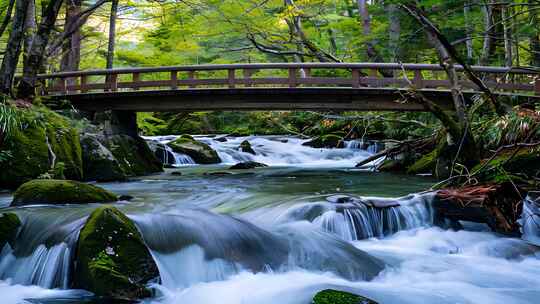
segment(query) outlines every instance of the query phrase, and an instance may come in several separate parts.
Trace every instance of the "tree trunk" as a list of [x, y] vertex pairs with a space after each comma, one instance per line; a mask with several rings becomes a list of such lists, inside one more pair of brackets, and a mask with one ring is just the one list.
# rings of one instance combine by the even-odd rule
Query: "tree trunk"
[[59, 11], [62, 5], [63, 0], [50, 0], [45, 9], [44, 9], [40, 24], [34, 38], [30, 49], [27, 56], [27, 59], [24, 63], [23, 72], [23, 76], [18, 86], [18, 90], [17, 94], [19, 98], [26, 99], [34, 96], [36, 87], [37, 75], [43, 63], [45, 51], [48, 44], [51, 32], [54, 28]]
[[540, 67], [540, 23], [538, 15], [538, 12], [533, 9], [538, 8], [538, 0], [529, 0], [529, 16], [531, 28], [532, 32], [529, 39], [531, 52], [532, 52], [531, 57], [531, 65], [536, 67]]
[[387, 5], [387, 11], [389, 19], [390, 24], [389, 25], [389, 46], [391, 57], [392, 62], [399, 62], [399, 43], [401, 28], [399, 13], [398, 7], [394, 4]]
[[116, 23], [118, 7], [118, 0], [113, 0], [112, 2], [110, 15], [109, 30], [108, 48], [106, 62], [106, 68], [108, 69], [112, 69], [113, 67], [114, 55], [115, 46], [116, 30]]
[[15, 11], [12, 23], [12, 29], [7, 42], [5, 53], [2, 60], [2, 64], [0, 68], [0, 90], [6, 94], [11, 94], [14, 75], [18, 62], [21, 51], [21, 48], [24, 36], [24, 26], [27, 14], [28, 2], [27, 0], [16, 0]]
[[27, 61], [28, 56], [37, 27], [36, 20], [36, 11], [35, 0], [28, 0], [27, 14], [24, 27], [25, 35], [23, 46], [23, 62]]
[[509, 67], [513, 67], [513, 54], [512, 31], [512, 19], [510, 18], [509, 7], [506, 3], [501, 9], [503, 26], [504, 39], [505, 59], [505, 66]]
[[470, 64], [471, 63], [473, 62], [473, 58], [474, 54], [473, 49], [473, 42], [472, 38], [473, 32], [473, 27], [471, 26], [470, 13], [471, 9], [472, 1], [466, 1], [464, 4], [464, 15], [466, 30], [466, 40], [467, 60]]
[[[60, 68], [61, 71], [75, 71], [79, 69], [80, 59], [81, 34], [80, 27], [76, 26], [79, 19], [79, 15], [81, 11], [82, 0], [69, 0], [66, 4], [66, 19], [64, 27], [64, 34], [70, 37], [63, 42], [63, 54], [61, 59]], [[70, 35], [69, 32], [75, 27], [76, 28]]]
[[2, 36], [8, 25], [11, 18], [12, 13], [15, 2], [15, 0], [10, 0], [10, 1], [6, 10], [4, 18], [0, 26], [0, 37]]
[[[371, 33], [371, 22], [369, 12], [367, 6], [367, 0], [358, 0], [357, 3], [361, 22], [362, 32], [364, 36], [368, 37]], [[366, 44], [366, 53], [368, 60], [374, 62], [378, 62], [382, 61], [376, 50], [372, 41], [368, 41]]]
[[479, 62], [480, 65], [487, 65], [491, 62], [495, 47], [495, 37], [496, 33], [494, 23], [493, 9], [492, 5], [495, 5], [490, 1], [483, 5], [482, 8], [484, 19], [484, 39], [483, 43], [482, 52]]

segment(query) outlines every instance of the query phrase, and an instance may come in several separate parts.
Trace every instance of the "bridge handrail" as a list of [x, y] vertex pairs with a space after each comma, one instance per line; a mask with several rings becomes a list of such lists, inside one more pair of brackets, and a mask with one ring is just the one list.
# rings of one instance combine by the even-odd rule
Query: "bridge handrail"
[[[403, 69], [409, 71], [441, 71], [445, 70], [438, 64], [425, 64], [407, 63], [403, 64], [395, 63], [253, 63], [249, 64], [215, 64], [193, 65], [153, 67], [117, 68], [61, 72], [37, 75], [39, 79], [63, 78], [86, 76], [106, 75], [140, 73], [149, 73], [183, 71], [206, 71], [229, 70], [248, 70], [271, 69], [351, 69], [360, 70], [364, 69], [377, 70], [399, 70]], [[540, 69], [532, 67], [522, 67], [516, 68], [485, 66], [472, 66], [471, 69], [476, 72], [494, 74], [528, 74], [533, 75], [540, 74]], [[456, 71], [464, 71], [461, 65], [456, 65]]]

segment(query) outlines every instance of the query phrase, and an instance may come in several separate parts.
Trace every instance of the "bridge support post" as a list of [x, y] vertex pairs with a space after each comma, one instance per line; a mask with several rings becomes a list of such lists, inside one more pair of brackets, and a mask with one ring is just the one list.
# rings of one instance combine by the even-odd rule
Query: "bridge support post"
[[104, 123], [104, 131], [105, 135], [128, 135], [132, 137], [138, 137], [138, 128], [137, 123], [136, 112], [130, 111], [123, 111], [113, 110], [107, 113]]

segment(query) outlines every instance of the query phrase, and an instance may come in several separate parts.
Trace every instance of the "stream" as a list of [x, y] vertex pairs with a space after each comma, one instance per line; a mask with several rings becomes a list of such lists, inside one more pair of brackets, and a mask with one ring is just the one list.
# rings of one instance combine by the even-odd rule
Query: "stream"
[[[424, 303], [532, 303], [538, 303], [540, 296], [540, 249], [517, 239], [507, 238], [488, 231], [483, 225], [464, 223], [465, 230], [455, 231], [435, 227], [431, 205], [432, 194], [422, 192], [435, 182], [429, 177], [379, 173], [354, 168], [354, 164], [380, 150], [381, 146], [354, 141], [347, 143], [345, 149], [316, 149], [300, 145], [306, 141], [295, 137], [273, 136], [229, 137], [224, 143], [214, 137], [202, 136], [196, 138], [211, 145], [218, 153], [223, 162], [217, 165], [196, 165], [185, 155], [174, 155], [177, 165], [161, 174], [137, 178], [125, 183], [103, 183], [99, 185], [120, 195], [134, 196], [133, 201], [114, 204], [135, 222], [156, 261], [162, 280], [152, 284], [157, 296], [142, 302], [149, 304], [187, 303], [200, 304], [310, 304], [314, 294], [322, 289], [331, 288], [357, 293], [383, 304]], [[87, 217], [99, 205], [36, 206], [9, 208], [12, 195], [4, 193], [0, 195], [0, 211], [14, 211], [22, 219], [23, 228], [13, 249], [8, 245], [0, 249], [0, 303], [66, 304], [92, 303], [92, 294], [85, 291], [68, 289], [72, 267], [69, 262], [79, 233]], [[270, 166], [249, 170], [228, 170], [229, 166], [241, 161], [257, 161]], [[350, 205], [343, 195], [360, 198], [382, 208]], [[257, 155], [241, 152], [237, 148], [243, 140], [249, 140]], [[147, 138], [166, 143], [175, 136]]]

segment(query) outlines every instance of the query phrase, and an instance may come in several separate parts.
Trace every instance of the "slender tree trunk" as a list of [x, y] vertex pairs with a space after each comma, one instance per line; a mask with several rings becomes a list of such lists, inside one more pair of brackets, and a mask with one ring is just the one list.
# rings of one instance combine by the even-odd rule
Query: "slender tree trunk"
[[36, 11], [35, 0], [28, 0], [27, 14], [24, 27], [25, 35], [23, 46], [23, 62], [27, 61], [28, 56], [37, 27], [36, 20]]
[[[75, 71], [79, 69], [80, 59], [81, 36], [80, 27], [76, 26], [76, 25], [79, 20], [79, 15], [81, 11], [82, 0], [69, 0], [66, 4], [66, 19], [64, 27], [64, 34], [68, 34], [69, 38], [64, 41], [63, 46], [63, 54], [61, 59], [60, 68], [61, 71]], [[70, 34], [69, 33], [74, 26], [77, 29]]]
[[18, 86], [17, 96], [24, 99], [34, 97], [37, 79], [37, 75], [42, 66], [44, 58], [45, 50], [48, 44], [51, 32], [55, 25], [63, 0], [50, 0], [44, 9], [40, 24], [34, 38], [23, 67], [23, 76]]
[[501, 13], [503, 24], [504, 41], [505, 57], [505, 64], [508, 68], [513, 66], [513, 54], [512, 31], [512, 22], [510, 16], [508, 4], [504, 4], [501, 10], [502, 14]]
[[389, 25], [389, 45], [391, 57], [391, 62], [395, 62], [399, 61], [399, 46], [401, 30], [401, 26], [398, 6], [394, 4], [387, 5], [387, 11], [389, 19], [390, 24]]
[[10, 1], [6, 10], [5, 15], [0, 26], [0, 37], [2, 36], [6, 29], [8, 25], [11, 18], [12, 13], [15, 2], [15, 0], [10, 0]]
[[480, 65], [487, 65], [491, 62], [495, 47], [495, 42], [494, 38], [496, 34], [495, 28], [493, 20], [493, 6], [492, 8], [493, 2], [489, 1], [484, 5], [482, 7], [484, 18], [484, 38], [483, 42], [482, 53], [479, 62]]
[[[368, 37], [371, 33], [371, 22], [369, 13], [367, 5], [367, 0], [358, 0], [357, 3], [361, 22], [362, 32], [364, 36]], [[366, 44], [366, 54], [369, 61], [375, 62], [382, 61], [376, 50], [372, 41], [368, 41]]]
[[538, 12], [534, 9], [539, 7], [538, 0], [529, 0], [529, 16], [532, 32], [529, 39], [530, 47], [532, 53], [531, 56], [531, 65], [536, 67], [540, 67], [540, 22]]
[[12, 29], [10, 34], [8, 40], [0, 69], [0, 89], [2, 93], [9, 94], [11, 93], [15, 71], [17, 67], [18, 62], [21, 51], [22, 44], [24, 36], [24, 26], [27, 13], [28, 4], [28, 0], [16, 0], [15, 11], [12, 23]]
[[116, 30], [116, 23], [118, 7], [118, 0], [113, 0], [112, 2], [110, 14], [109, 31], [108, 48], [106, 62], [106, 68], [108, 69], [112, 69], [113, 67], [114, 55], [115, 46]]
[[471, 25], [471, 18], [470, 16], [472, 1], [466, 1], [464, 4], [464, 15], [466, 30], [466, 41], [467, 59], [468, 63], [472, 63], [473, 58], [474, 54], [473, 47], [473, 42], [472, 38], [473, 32], [473, 28]]

